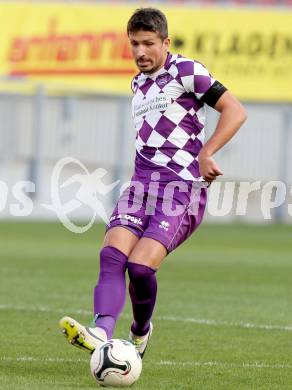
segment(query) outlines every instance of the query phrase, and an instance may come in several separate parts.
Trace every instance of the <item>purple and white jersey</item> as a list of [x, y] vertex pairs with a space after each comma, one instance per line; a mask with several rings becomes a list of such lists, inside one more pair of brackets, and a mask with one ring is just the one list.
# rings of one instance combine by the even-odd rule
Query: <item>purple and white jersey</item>
[[134, 93], [132, 104], [132, 112], [136, 133], [136, 151], [135, 176], [145, 178], [146, 172], [159, 171], [166, 180], [202, 181], [199, 171], [198, 156], [204, 141], [205, 105], [201, 98], [215, 82], [205, 67], [196, 61], [168, 53], [164, 67], [152, 74], [139, 74], [132, 80], [132, 89]]

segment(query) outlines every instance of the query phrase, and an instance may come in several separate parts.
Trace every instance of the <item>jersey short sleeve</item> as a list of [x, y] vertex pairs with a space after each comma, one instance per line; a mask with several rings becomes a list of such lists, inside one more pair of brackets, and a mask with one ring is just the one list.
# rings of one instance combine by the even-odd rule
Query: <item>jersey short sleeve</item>
[[201, 100], [211, 106], [214, 107], [214, 106], [219, 98], [226, 90], [226, 89], [223, 85], [213, 78], [204, 65], [198, 62], [189, 60], [182, 60], [178, 65], [179, 75], [186, 92], [194, 93], [197, 99]]
[[209, 89], [213, 84], [215, 80], [210, 74], [206, 68], [200, 63], [195, 61], [187, 60], [178, 63], [177, 65], [179, 73], [181, 80], [186, 92], [190, 92], [194, 93], [199, 100]]

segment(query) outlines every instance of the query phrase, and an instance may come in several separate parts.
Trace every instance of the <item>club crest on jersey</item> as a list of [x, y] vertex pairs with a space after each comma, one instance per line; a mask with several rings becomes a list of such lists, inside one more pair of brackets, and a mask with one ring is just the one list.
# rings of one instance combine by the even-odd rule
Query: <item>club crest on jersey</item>
[[158, 86], [162, 88], [164, 86], [170, 81], [171, 77], [171, 75], [169, 74], [164, 74], [162, 75], [157, 77], [156, 83]]

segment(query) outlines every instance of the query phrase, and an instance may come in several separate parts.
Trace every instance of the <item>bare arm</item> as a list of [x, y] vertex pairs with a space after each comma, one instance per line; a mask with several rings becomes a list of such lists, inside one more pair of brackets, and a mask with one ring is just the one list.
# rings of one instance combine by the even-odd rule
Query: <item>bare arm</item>
[[216, 179], [216, 177], [223, 174], [223, 173], [218, 166], [212, 156], [228, 142], [235, 134], [246, 119], [246, 113], [244, 108], [236, 98], [227, 90], [219, 99], [214, 108], [221, 113], [215, 130], [213, 134], [200, 151], [198, 158], [200, 170], [200, 173], [206, 181], [210, 182]]

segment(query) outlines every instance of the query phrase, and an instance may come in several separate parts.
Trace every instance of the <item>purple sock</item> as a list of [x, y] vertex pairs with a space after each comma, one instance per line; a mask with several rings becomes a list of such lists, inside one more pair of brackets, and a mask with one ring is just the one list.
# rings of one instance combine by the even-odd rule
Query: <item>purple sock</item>
[[127, 263], [129, 278], [130, 278], [129, 291], [132, 303], [134, 320], [131, 327], [131, 331], [136, 335], [143, 336], [149, 331], [150, 323], [156, 300], [157, 290], [157, 283], [155, 274], [155, 270], [147, 266], [130, 262]]
[[98, 283], [94, 290], [94, 310], [96, 327], [97, 326], [104, 329], [107, 334], [108, 338], [112, 337], [116, 321], [122, 310], [125, 303], [126, 293], [126, 287], [125, 276], [127, 257], [126, 255], [116, 248], [109, 246], [102, 248], [100, 255], [100, 270]]

